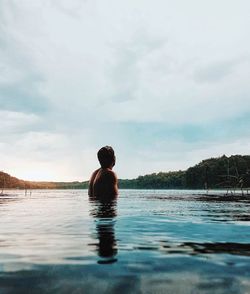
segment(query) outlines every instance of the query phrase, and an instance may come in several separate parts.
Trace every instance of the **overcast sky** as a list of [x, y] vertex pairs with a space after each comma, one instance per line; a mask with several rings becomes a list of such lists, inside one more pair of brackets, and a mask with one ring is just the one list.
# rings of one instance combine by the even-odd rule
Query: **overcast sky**
[[113, 145], [117, 155], [117, 164], [115, 168], [119, 178], [131, 178], [148, 173], [184, 169], [206, 158], [234, 154], [250, 154], [250, 2], [246, 0], [153, 0], [28, 0], [0, 0], [0, 169], [20, 178], [34, 180], [87, 180], [93, 170], [99, 166], [95, 154], [102, 145]]

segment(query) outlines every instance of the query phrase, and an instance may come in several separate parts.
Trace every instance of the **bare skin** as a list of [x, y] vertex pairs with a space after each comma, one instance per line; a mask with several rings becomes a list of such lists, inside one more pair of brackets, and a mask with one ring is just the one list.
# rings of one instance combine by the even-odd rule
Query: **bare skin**
[[90, 180], [88, 193], [90, 197], [92, 197], [100, 199], [113, 199], [117, 197], [118, 193], [118, 182], [116, 174], [112, 171], [112, 166], [108, 167], [110, 168], [101, 168], [95, 171], [92, 175]]

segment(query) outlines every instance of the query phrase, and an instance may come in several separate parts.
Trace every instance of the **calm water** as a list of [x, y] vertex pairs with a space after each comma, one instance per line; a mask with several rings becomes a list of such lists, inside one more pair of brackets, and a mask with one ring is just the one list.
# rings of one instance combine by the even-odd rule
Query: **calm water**
[[0, 293], [168, 293], [250, 293], [250, 199], [233, 199], [226, 201], [225, 197], [202, 196], [196, 191], [170, 191], [122, 190], [117, 203], [100, 203], [89, 201], [86, 190], [49, 190], [47, 191], [33, 191], [31, 195], [24, 195], [23, 191], [8, 191], [8, 196], [0, 197]]

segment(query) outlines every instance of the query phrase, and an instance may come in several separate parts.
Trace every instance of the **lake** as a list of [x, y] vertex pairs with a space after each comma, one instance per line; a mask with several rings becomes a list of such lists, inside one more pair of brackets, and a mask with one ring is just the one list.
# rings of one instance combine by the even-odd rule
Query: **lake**
[[212, 196], [203, 196], [204, 191], [155, 190], [121, 190], [117, 202], [103, 203], [88, 200], [87, 190], [39, 190], [25, 195], [23, 191], [7, 191], [7, 195], [0, 197], [0, 293], [152, 293], [250, 293], [250, 199], [238, 197], [228, 200], [227, 196]]

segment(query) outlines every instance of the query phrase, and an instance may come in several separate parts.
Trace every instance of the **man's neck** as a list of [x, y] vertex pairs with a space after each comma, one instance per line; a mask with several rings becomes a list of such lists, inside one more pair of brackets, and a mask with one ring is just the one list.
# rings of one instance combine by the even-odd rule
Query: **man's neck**
[[109, 166], [111, 167], [101, 167], [101, 169], [103, 169], [112, 170], [113, 166]]

